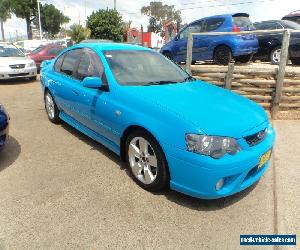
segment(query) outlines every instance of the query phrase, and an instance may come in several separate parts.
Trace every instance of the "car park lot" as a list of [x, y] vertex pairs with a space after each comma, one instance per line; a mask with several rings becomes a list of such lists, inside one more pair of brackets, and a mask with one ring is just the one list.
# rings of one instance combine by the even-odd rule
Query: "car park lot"
[[[273, 158], [270, 167], [259, 183], [247, 190], [232, 197], [213, 201], [195, 199], [169, 190], [156, 194], [146, 192], [134, 183], [119, 158], [108, 150], [65, 124], [57, 125], [50, 123], [44, 110], [39, 81], [29, 82], [25, 80], [0, 82], [0, 101], [4, 104], [11, 116], [10, 135], [7, 146], [0, 154], [0, 249], [99, 249], [104, 248], [211, 249], [239, 249], [239, 234], [299, 234], [300, 230], [299, 203], [300, 171], [299, 167], [300, 157], [300, 143], [299, 139], [300, 129], [300, 121], [273, 121], [277, 136], [277, 142], [273, 152]], [[273, 249], [272, 246], [265, 249]]]

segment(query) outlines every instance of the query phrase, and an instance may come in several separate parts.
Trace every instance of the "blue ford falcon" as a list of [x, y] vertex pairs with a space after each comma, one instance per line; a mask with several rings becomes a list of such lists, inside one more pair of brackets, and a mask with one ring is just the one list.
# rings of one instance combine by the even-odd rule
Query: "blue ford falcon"
[[7, 113], [2, 104], [0, 104], [0, 152], [3, 149], [8, 136], [9, 124], [9, 117]]
[[41, 82], [47, 115], [51, 122], [58, 123], [62, 120], [116, 153], [128, 164], [133, 180], [144, 189], [155, 192], [167, 187], [192, 196], [207, 199], [214, 199], [234, 194], [250, 186], [259, 180], [268, 167], [275, 138], [275, 134], [263, 108], [250, 100], [229, 91], [195, 79], [174, 63], [160, 54], [144, 47], [125, 44], [103, 43], [84, 43], [66, 49], [56, 59], [42, 63]]

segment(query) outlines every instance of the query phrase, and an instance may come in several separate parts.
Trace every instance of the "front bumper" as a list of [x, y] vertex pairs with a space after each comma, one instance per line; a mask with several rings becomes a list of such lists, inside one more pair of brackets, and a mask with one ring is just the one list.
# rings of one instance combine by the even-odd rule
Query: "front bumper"
[[20, 69], [10, 69], [0, 70], [0, 80], [10, 79], [23, 78], [33, 77], [37, 75], [37, 69], [34, 65], [34, 67], [28, 67]]
[[[233, 156], [227, 155], [219, 159], [214, 159], [210, 157], [190, 152], [164, 144], [163, 146], [169, 166], [171, 179], [170, 184], [171, 189], [175, 190], [194, 197], [206, 199], [215, 199], [228, 196], [234, 194], [243, 190], [257, 182], [264, 173], [268, 167], [269, 161], [260, 168], [257, 168], [261, 156], [273, 147], [275, 136], [273, 128], [269, 126], [267, 137], [261, 142], [255, 146], [251, 147], [245, 144], [241, 143], [242, 151]], [[224, 178], [224, 185], [220, 190], [216, 190], [216, 183], [222, 178]]]

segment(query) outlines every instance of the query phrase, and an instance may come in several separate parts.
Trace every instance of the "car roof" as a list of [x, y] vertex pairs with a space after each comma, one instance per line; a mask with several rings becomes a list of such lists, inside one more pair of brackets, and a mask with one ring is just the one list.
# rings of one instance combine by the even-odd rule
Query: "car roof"
[[192, 24], [198, 22], [198, 21], [210, 18], [220, 18], [235, 17], [240, 16], [249, 17], [250, 15], [246, 13], [231, 13], [229, 14], [223, 14], [211, 16], [204, 17], [200, 19], [194, 21], [189, 24]]
[[70, 49], [79, 48], [87, 48], [103, 50], [151, 50], [151, 49], [144, 47], [136, 45], [129, 44], [123, 43], [102, 43], [96, 42], [94, 43], [91, 42], [87, 43], [81, 43], [70, 47]]

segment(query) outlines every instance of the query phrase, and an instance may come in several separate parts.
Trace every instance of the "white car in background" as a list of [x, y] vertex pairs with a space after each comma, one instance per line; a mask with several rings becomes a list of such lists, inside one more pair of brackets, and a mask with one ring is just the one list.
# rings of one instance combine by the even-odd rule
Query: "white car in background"
[[8, 43], [0, 43], [0, 80], [4, 79], [27, 78], [30, 80], [36, 80], [37, 76], [37, 70], [35, 62], [24, 54], [23, 52], [13, 45]]
[[25, 40], [21, 41], [18, 41], [14, 43], [15, 46], [21, 50], [26, 54], [28, 54], [37, 48], [41, 46], [49, 44], [49, 41], [45, 40]]

